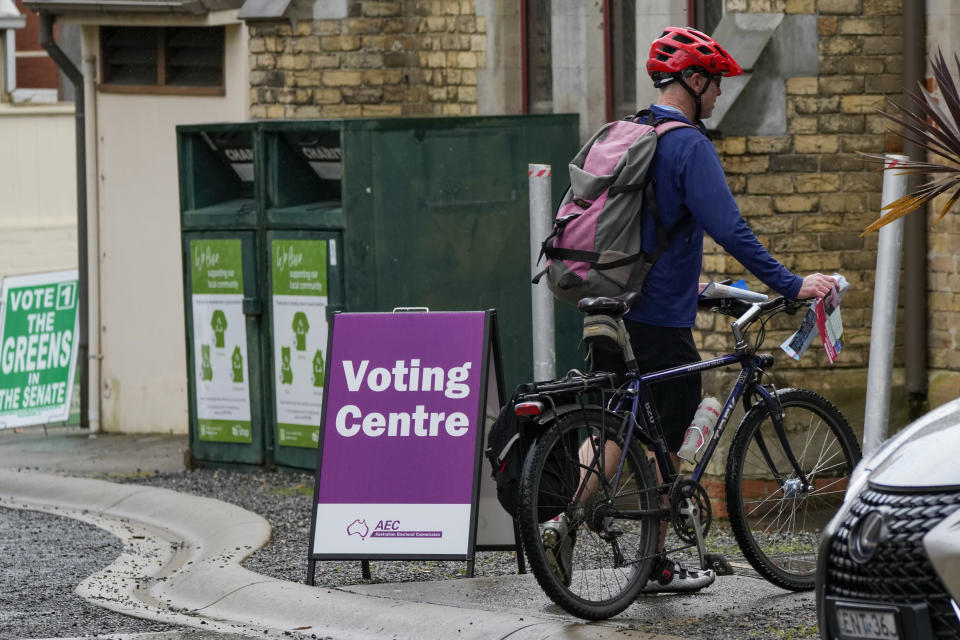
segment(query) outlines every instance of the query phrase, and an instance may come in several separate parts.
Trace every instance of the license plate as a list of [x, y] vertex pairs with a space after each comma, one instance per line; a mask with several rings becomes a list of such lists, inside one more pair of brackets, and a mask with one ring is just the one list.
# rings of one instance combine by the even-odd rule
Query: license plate
[[835, 608], [840, 636], [843, 640], [881, 639], [886, 640], [899, 640], [896, 614], [890, 611], [866, 608], [847, 608], [839, 606]]

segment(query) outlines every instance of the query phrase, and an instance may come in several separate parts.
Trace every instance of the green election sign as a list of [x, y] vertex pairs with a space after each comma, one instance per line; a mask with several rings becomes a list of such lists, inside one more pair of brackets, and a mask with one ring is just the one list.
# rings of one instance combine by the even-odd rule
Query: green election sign
[[273, 347], [275, 368], [277, 443], [281, 446], [317, 448], [323, 395], [324, 366], [328, 331], [326, 309], [328, 303], [327, 278], [327, 243], [334, 240], [319, 240], [273, 239], [271, 250], [273, 325]]
[[243, 313], [243, 294], [242, 245], [240, 239], [199, 239], [190, 241], [191, 277], [196, 398], [199, 440], [210, 442], [252, 443], [246, 325]]
[[64, 421], [68, 418], [77, 353], [77, 308], [78, 272], [74, 270], [4, 278], [0, 322], [0, 429]]

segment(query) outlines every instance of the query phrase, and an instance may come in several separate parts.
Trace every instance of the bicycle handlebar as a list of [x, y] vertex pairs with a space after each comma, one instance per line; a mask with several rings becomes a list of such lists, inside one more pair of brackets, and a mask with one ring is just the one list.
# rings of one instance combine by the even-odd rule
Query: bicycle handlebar
[[723, 314], [740, 319], [746, 313], [755, 307], [764, 315], [774, 311], [783, 310], [791, 315], [801, 308], [809, 306], [813, 299], [793, 299], [779, 296], [763, 302], [750, 302], [735, 298], [723, 298], [699, 301], [699, 307], [711, 309]]
[[741, 348], [745, 343], [742, 332], [751, 324], [759, 318], [782, 310], [792, 315], [798, 310], [811, 305], [812, 299], [793, 299], [780, 296], [763, 302], [749, 302], [735, 298], [722, 298], [714, 300], [706, 300], [699, 302], [702, 306], [736, 318], [731, 324], [731, 330], [734, 336], [737, 348]]

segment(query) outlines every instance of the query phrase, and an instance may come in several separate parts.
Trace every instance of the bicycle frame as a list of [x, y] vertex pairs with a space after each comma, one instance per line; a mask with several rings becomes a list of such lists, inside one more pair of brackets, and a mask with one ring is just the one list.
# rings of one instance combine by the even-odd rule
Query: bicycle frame
[[[699, 482], [709, 463], [728, 422], [734, 408], [747, 392], [758, 394], [770, 411], [775, 430], [791, 465], [804, 487], [809, 484], [787, 440], [779, 404], [773, 394], [760, 384], [763, 356], [749, 352], [724, 355], [714, 359], [702, 361], [641, 375], [634, 371], [627, 371], [628, 384], [626, 389], [618, 392], [611, 402], [617, 403], [612, 407], [615, 412], [625, 411], [625, 404], [630, 403], [630, 412], [634, 417], [634, 426], [627, 431], [613, 482], [614, 489], [618, 488], [630, 441], [635, 431], [643, 444], [652, 449], [665, 483], [672, 483], [678, 476], [666, 444], [650, 387], [654, 384], [708, 370], [722, 368], [739, 363], [742, 369], [724, 404], [711, 438], [700, 461], [690, 476], [693, 481]], [[782, 487], [783, 483], [763, 440], [758, 432], [757, 441], [767, 463]], [[636, 415], [642, 422], [642, 428], [636, 422]]]

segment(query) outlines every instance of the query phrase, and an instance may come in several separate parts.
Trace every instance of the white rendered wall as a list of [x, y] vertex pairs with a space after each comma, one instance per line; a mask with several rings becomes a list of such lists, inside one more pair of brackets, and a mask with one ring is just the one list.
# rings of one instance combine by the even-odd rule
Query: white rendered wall
[[248, 117], [249, 99], [247, 32], [244, 25], [230, 25], [226, 32], [225, 97], [98, 94], [96, 109], [98, 133], [100, 276], [101, 427], [104, 431], [184, 433], [188, 432], [188, 409], [177, 159], [175, 127], [180, 124], [245, 121]]
[[75, 125], [73, 105], [16, 106], [0, 104], [0, 276], [77, 268], [76, 224]]

